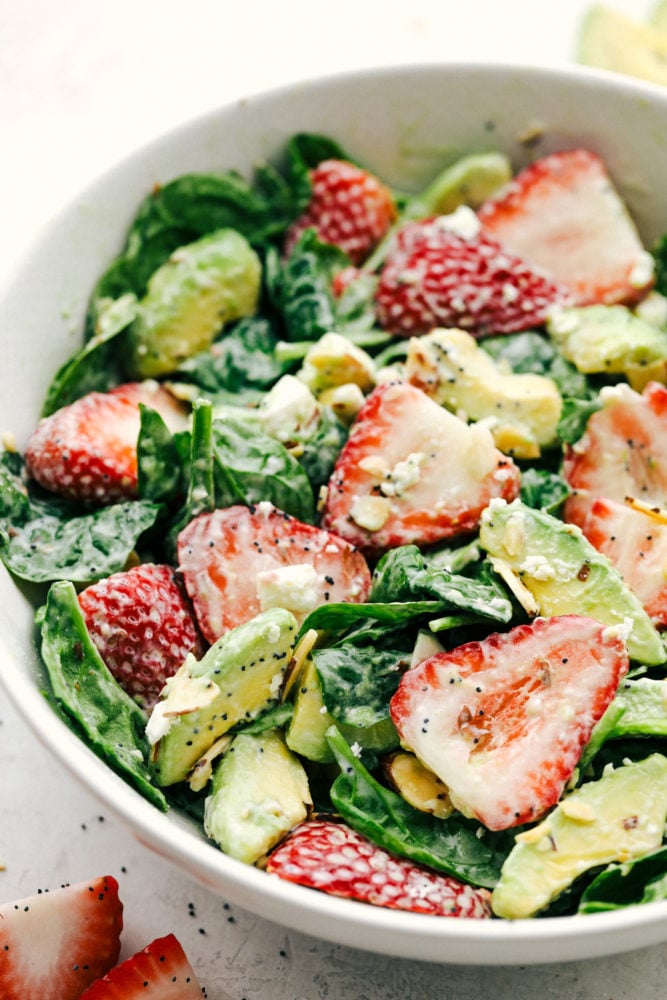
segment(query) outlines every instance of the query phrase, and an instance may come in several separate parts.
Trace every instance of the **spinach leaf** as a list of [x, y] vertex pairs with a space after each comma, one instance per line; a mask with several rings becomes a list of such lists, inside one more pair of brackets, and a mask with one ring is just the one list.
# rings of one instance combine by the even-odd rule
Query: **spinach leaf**
[[205, 395], [215, 403], [232, 403], [236, 405], [255, 405], [274, 382], [289, 370], [291, 363], [280, 361], [275, 352], [277, 338], [271, 321], [265, 317], [249, 317], [239, 321], [207, 350], [188, 359], [180, 366], [176, 375], [196, 387], [198, 395]]
[[201, 513], [215, 509], [215, 500], [212, 405], [209, 400], [201, 399], [193, 403], [192, 416], [192, 428], [190, 442], [189, 471], [187, 492], [184, 502], [174, 517], [166, 535], [166, 544], [167, 556], [170, 561], [177, 561], [178, 534], [189, 522]]
[[319, 418], [310, 434], [297, 439], [301, 447], [301, 452], [298, 456], [298, 460], [310, 481], [314, 494], [318, 495], [320, 487], [327, 484], [339, 454], [348, 436], [348, 430], [338, 419], [330, 407], [322, 406]]
[[651, 251], [655, 261], [655, 274], [656, 278], [655, 285], [655, 290], [663, 295], [667, 295], [667, 234], [656, 242]]
[[0, 557], [10, 572], [22, 579], [37, 583], [65, 580], [87, 583], [123, 569], [131, 552], [144, 532], [154, 524], [161, 509], [160, 505], [145, 501], [127, 501], [82, 514], [77, 506], [57, 499], [44, 501], [26, 494], [20, 482], [0, 467]]
[[563, 398], [563, 407], [557, 429], [557, 435], [564, 444], [574, 444], [582, 437], [585, 431], [590, 417], [602, 407], [598, 398], [591, 399], [569, 398]]
[[510, 622], [512, 615], [512, 604], [496, 582], [492, 582], [491, 577], [475, 579], [451, 573], [443, 567], [429, 565], [416, 546], [408, 545], [391, 550], [382, 557], [373, 575], [373, 584], [369, 600], [373, 602], [437, 600], [441, 602], [440, 614], [461, 611], [504, 623]]
[[662, 848], [636, 860], [610, 866], [596, 876], [582, 894], [578, 912], [583, 913], [601, 912], [649, 902], [667, 899], [667, 846]]
[[522, 471], [520, 497], [527, 506], [544, 510], [551, 514], [555, 514], [570, 494], [571, 490], [568, 484], [560, 475], [547, 470], [531, 467]]
[[389, 702], [397, 688], [403, 672], [409, 665], [409, 657], [397, 650], [347, 645], [337, 647], [314, 649], [312, 655], [321, 684], [324, 702], [330, 715], [341, 723], [366, 728], [389, 719]]
[[444, 820], [414, 809], [399, 795], [381, 785], [356, 758], [344, 738], [334, 726], [326, 734], [328, 744], [341, 770], [331, 789], [331, 800], [343, 818], [356, 830], [390, 852], [436, 869], [477, 886], [493, 887], [498, 880], [503, 861], [509, 852], [511, 838], [487, 833], [483, 840], [476, 834], [480, 826], [455, 815]]
[[144, 734], [146, 718], [143, 712], [120, 687], [107, 669], [87, 631], [73, 585], [65, 580], [51, 585], [45, 607], [41, 615], [41, 650], [56, 701], [64, 715], [74, 723], [74, 728], [81, 731], [91, 749], [137, 788], [146, 798], [164, 812], [167, 808], [166, 799], [161, 791], [153, 784], [147, 762], [148, 747]]
[[335, 308], [332, 291], [333, 274], [350, 264], [347, 256], [335, 246], [321, 242], [313, 229], [308, 229], [300, 237], [283, 266], [278, 266], [274, 258], [273, 264], [267, 272], [267, 278], [270, 282], [272, 297], [283, 317], [285, 338], [290, 341], [315, 341], [328, 332], [337, 329]]
[[504, 361], [515, 373], [533, 373], [551, 378], [556, 384], [562, 396], [588, 398], [592, 393], [586, 376], [577, 371], [576, 367], [566, 360], [547, 338], [534, 331], [527, 331], [518, 334], [489, 337], [481, 341], [481, 346], [497, 361]]
[[252, 183], [236, 172], [184, 174], [156, 188], [142, 201], [128, 234], [125, 249], [101, 277], [92, 293], [86, 319], [86, 329], [88, 338], [95, 333], [103, 302], [110, 297], [115, 299], [127, 292], [142, 296], [150, 277], [177, 248], [217, 229], [231, 228], [243, 234], [254, 247], [262, 248], [279, 237], [302, 208], [295, 191], [270, 165], [263, 165], [256, 173]]
[[395, 626], [429, 615], [434, 616], [442, 610], [442, 603], [434, 600], [426, 601], [376, 603], [368, 602], [359, 604], [349, 603], [338, 603], [322, 605], [309, 614], [301, 627], [300, 635], [304, 635], [310, 629], [336, 633], [357, 625], [361, 622], [369, 620]]
[[137, 446], [138, 476], [138, 491], [141, 499], [167, 503], [179, 497], [184, 491], [185, 469], [189, 448], [190, 436], [188, 432], [173, 435], [158, 412], [140, 403], [141, 423]]
[[251, 505], [268, 500], [276, 507], [302, 521], [313, 524], [315, 517], [315, 504], [312, 487], [303, 468], [281, 443], [249, 424], [228, 414], [223, 420], [215, 420], [213, 424], [213, 446], [216, 505], [222, 507], [240, 503]]
[[42, 409], [42, 417], [48, 416], [60, 408], [93, 391], [106, 391], [123, 380], [123, 369], [120, 359], [124, 353], [123, 347], [119, 347], [118, 340], [134, 320], [137, 313], [137, 298], [131, 291], [115, 299], [100, 301], [97, 308], [96, 331], [83, 347], [58, 370], [49, 387]]

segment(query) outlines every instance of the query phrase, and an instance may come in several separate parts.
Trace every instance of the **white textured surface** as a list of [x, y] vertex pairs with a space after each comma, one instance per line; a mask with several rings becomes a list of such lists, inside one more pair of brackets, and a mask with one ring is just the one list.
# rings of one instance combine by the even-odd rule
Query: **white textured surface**
[[[63, 6], [43, 0], [0, 1], [0, 119], [2, 126], [0, 205], [0, 284], [47, 218], [94, 177], [148, 139], [218, 105], [278, 84], [359, 66], [471, 58], [554, 64], [571, 60], [578, 23], [587, 4], [578, 0], [559, 0], [548, 5], [529, 0], [465, 0], [414, 0], [402, 5], [390, 0], [343, 0], [325, 5], [295, 0], [282, 4], [252, 0], [234, 6], [226, 0], [194, 0], [188, 5], [167, 0], [118, 0], [109, 6], [74, 0]], [[177, 933], [212, 1000], [406, 1000], [437, 997], [464, 1000], [486, 995], [511, 1000], [651, 1000], [663, 997], [667, 963], [662, 946], [609, 959], [523, 968], [442, 967], [375, 956], [300, 936], [226, 904], [143, 847], [98, 806], [43, 749], [0, 692], [0, 758], [3, 774], [0, 808], [0, 899], [9, 900], [51, 886], [107, 872], [118, 874], [125, 907], [124, 955], [169, 931]], [[640, 17], [651, 7], [642, 0], [616, 0], [615, 8]], [[12, 350], [7, 331], [0, 331], [4, 350]]]

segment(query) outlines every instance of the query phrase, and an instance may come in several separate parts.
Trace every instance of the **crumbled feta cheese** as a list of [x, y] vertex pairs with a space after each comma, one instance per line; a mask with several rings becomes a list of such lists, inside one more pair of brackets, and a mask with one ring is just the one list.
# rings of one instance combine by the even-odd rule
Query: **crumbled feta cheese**
[[279, 567], [257, 573], [257, 592], [260, 605], [262, 611], [272, 607], [284, 608], [297, 615], [307, 614], [320, 603], [321, 585], [320, 578], [311, 564], [305, 563]]

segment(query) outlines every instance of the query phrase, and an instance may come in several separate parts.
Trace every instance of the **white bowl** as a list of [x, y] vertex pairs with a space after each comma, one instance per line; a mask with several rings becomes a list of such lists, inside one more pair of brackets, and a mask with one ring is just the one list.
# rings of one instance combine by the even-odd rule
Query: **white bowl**
[[[519, 167], [537, 153], [525, 138], [540, 131], [539, 153], [581, 145], [601, 153], [648, 243], [667, 231], [667, 197], [663, 192], [667, 152], [667, 92], [599, 72], [482, 65], [447, 65], [375, 70], [297, 85], [263, 96], [248, 98], [176, 130], [118, 164], [69, 206], [43, 233], [0, 305], [3, 357], [0, 367], [0, 432], [13, 431], [20, 449], [35, 423], [52, 373], [80, 343], [83, 311], [95, 280], [118, 251], [139, 202], [154, 184], [188, 171], [235, 168], [247, 174], [258, 160], [273, 157], [296, 130], [318, 131], [336, 137], [348, 151], [395, 186], [417, 189], [455, 154], [484, 149], [503, 149]], [[44, 700], [45, 677], [36, 651], [28, 589], [19, 587], [0, 565], [0, 672], [8, 693], [41, 740], [132, 830], [138, 839], [232, 902], [300, 931], [346, 945], [413, 959], [474, 964], [520, 964], [580, 959], [642, 947], [667, 939], [667, 903], [656, 903], [605, 914], [512, 922], [445, 919], [375, 908], [295, 886], [226, 857], [183, 815], [159, 813], [80, 742]]]

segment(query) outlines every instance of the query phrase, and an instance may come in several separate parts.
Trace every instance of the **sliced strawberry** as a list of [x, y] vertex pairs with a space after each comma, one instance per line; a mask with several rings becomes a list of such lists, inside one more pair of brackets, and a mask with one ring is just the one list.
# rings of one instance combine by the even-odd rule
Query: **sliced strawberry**
[[312, 186], [311, 200], [305, 211], [292, 225], [286, 234], [285, 251], [288, 255], [303, 231], [311, 227], [315, 229], [320, 240], [337, 246], [346, 253], [354, 264], [362, 263], [386, 233], [396, 214], [393, 196], [387, 187], [368, 171], [344, 160], [330, 159], [322, 162], [309, 173]]
[[559, 799], [578, 762], [593, 727], [609, 705], [629, 664], [621, 630], [606, 627], [589, 618], [570, 615], [536, 621], [432, 657], [405, 673], [389, 707], [402, 742], [447, 785], [452, 803], [467, 816], [474, 817], [494, 831], [537, 819]]
[[88, 630], [99, 652], [110, 671], [126, 692], [147, 710], [152, 708], [166, 680], [176, 672], [189, 652], [200, 657], [203, 646], [192, 608], [172, 568], [165, 565], [145, 564], [112, 575], [88, 587], [80, 593], [78, 598]]
[[431, 400], [424, 392], [408, 383], [395, 382], [378, 386], [368, 397], [358, 415], [329, 482], [323, 516], [324, 526], [365, 549], [377, 551], [412, 542], [427, 545], [475, 530], [483, 510], [493, 497], [514, 498], [519, 490], [519, 471], [512, 461], [497, 450], [487, 427], [467, 424]]
[[251, 508], [239, 505], [199, 515], [179, 534], [178, 547], [179, 564], [202, 631], [211, 643], [228, 630], [256, 616], [260, 611], [272, 606], [287, 608], [300, 620], [316, 607], [328, 602], [360, 602], [366, 600], [370, 589], [370, 572], [364, 558], [352, 545], [328, 531], [301, 522], [265, 502]]
[[650, 260], [642, 245], [635, 227], [599, 156], [582, 148], [549, 154], [521, 171], [508, 186], [479, 208], [478, 216], [486, 231], [527, 261], [570, 289], [577, 304], [638, 302], [654, 283]]
[[639, 599], [656, 626], [660, 628], [667, 628], [667, 578], [664, 571], [667, 566], [667, 522], [647, 512], [633, 508], [629, 505], [602, 498], [593, 500], [581, 526], [584, 534], [594, 547], [606, 556], [621, 574], [625, 583]]
[[29, 473], [46, 489], [70, 498], [104, 504], [135, 497], [137, 492], [137, 459], [136, 448], [140, 427], [139, 403], [157, 410], [172, 430], [184, 429], [186, 423], [183, 409], [169, 393], [152, 380], [141, 383], [129, 383], [115, 388], [106, 393], [92, 392], [41, 420], [29, 440], [26, 451], [26, 462]]
[[406, 336], [428, 332], [435, 327], [458, 327], [477, 335], [516, 332], [544, 323], [550, 307], [568, 302], [566, 290], [540, 273], [481, 229], [478, 221], [471, 209], [460, 207], [455, 214], [406, 224], [398, 232], [381, 273], [376, 292], [376, 310], [379, 323], [384, 329]]
[[641, 395], [623, 383], [601, 392], [603, 408], [592, 415], [582, 438], [565, 453], [562, 473], [575, 494], [566, 501], [564, 509], [565, 519], [581, 526], [594, 498], [601, 497], [621, 502], [630, 497], [661, 507], [667, 506], [667, 387], [656, 383], [648, 383]]
[[95, 980], [110, 970], [119, 957], [123, 907], [118, 895], [118, 883], [112, 876], [105, 876], [93, 880], [65, 886], [10, 903], [0, 904], [0, 996], [5, 1000], [77, 1000], [82, 992]]
[[287, 880], [334, 895], [357, 900], [377, 906], [447, 917], [489, 918], [491, 914], [488, 890], [470, 887], [449, 876], [432, 871], [390, 854], [344, 824], [328, 820], [311, 820], [301, 824], [269, 857], [266, 870]]
[[106, 975], [92, 984], [81, 996], [81, 1000], [133, 1000], [140, 997], [144, 1000], [202, 1000], [206, 995], [180, 943], [172, 933], [152, 942], [144, 949], [115, 967]]

